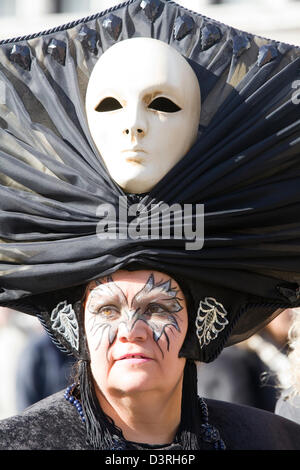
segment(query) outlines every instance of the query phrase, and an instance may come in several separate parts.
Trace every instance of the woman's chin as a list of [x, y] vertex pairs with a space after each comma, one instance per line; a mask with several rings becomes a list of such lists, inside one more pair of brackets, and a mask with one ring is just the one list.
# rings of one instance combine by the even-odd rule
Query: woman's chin
[[108, 384], [110, 389], [118, 390], [120, 394], [128, 395], [133, 393], [144, 392], [148, 391], [153, 390], [155, 382], [154, 376], [149, 374], [139, 372], [141, 371], [133, 370], [120, 376], [120, 374], [115, 377], [111, 376]]

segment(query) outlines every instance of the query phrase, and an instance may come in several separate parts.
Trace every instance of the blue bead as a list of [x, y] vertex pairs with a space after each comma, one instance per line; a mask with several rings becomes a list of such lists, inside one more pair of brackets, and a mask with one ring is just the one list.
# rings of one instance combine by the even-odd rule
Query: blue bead
[[69, 391], [73, 391], [73, 390], [76, 385], [75, 383], [68, 387], [68, 388], [64, 394], [64, 397], [73, 405], [74, 405], [78, 412], [80, 416], [82, 421], [85, 422], [84, 414], [80, 400], [79, 400], [69, 393]]

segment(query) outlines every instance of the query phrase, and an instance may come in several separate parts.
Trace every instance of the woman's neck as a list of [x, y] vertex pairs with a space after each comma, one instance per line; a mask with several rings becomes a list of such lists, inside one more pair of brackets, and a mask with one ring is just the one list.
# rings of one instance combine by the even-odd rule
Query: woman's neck
[[96, 393], [102, 410], [114, 421], [115, 425], [121, 429], [124, 437], [126, 440], [139, 443], [156, 444], [160, 445], [171, 443], [174, 438], [180, 423], [181, 417], [182, 380], [168, 396], [163, 396], [159, 393], [148, 392], [144, 392], [123, 396], [119, 393], [109, 394], [110, 393], [103, 394], [96, 385]]

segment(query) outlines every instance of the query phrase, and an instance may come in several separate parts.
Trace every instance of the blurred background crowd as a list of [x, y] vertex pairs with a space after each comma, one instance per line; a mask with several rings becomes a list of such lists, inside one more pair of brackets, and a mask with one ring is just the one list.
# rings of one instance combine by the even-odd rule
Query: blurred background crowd
[[[291, 381], [288, 356], [290, 352], [288, 334], [295, 316], [300, 314], [300, 309], [285, 311], [268, 325], [265, 329], [241, 344], [224, 349], [218, 359], [212, 364], [198, 364], [198, 389], [201, 396], [253, 406], [271, 411], [275, 410], [276, 402], [282, 391], [289, 388]], [[52, 343], [36, 318], [0, 307], [0, 420], [13, 415], [39, 400], [67, 386], [70, 382], [72, 373], [73, 359], [59, 351]], [[300, 0], [176, 0], [179, 4], [204, 15], [242, 30], [257, 34], [264, 37], [300, 46]], [[121, 0], [0, 0], [0, 40], [42, 31], [103, 10], [121, 2]]]

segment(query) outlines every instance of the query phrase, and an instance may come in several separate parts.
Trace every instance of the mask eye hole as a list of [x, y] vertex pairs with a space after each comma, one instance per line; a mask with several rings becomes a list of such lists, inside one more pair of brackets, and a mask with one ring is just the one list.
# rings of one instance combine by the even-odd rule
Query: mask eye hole
[[113, 110], [121, 109], [122, 107], [121, 103], [116, 99], [112, 97], [106, 97], [108, 98], [105, 98], [95, 107], [95, 111], [100, 112], [106, 112], [115, 111]]
[[174, 102], [167, 98], [163, 97], [159, 97], [155, 99], [149, 104], [148, 108], [155, 110], [169, 113], [173, 113], [177, 112], [181, 110], [181, 108], [174, 103]]

